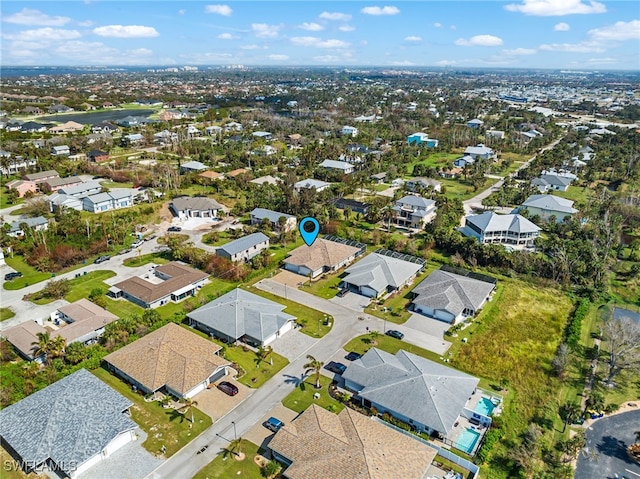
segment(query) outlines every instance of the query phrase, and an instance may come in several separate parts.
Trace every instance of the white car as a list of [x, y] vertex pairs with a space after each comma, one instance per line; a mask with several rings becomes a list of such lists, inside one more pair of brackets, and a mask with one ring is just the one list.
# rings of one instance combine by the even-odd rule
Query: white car
[[130, 246], [132, 247], [130, 248], [137, 248], [143, 245], [144, 241], [142, 240], [138, 240]]

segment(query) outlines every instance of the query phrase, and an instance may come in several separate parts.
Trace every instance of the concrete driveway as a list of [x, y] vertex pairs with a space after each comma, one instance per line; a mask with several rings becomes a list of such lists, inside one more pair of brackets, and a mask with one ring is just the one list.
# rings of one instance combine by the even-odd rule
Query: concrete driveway
[[301, 356], [317, 342], [318, 340], [311, 337], [303, 333], [296, 329], [293, 329], [280, 337], [270, 344], [275, 352], [285, 357], [291, 361]]
[[342, 297], [335, 296], [329, 300], [334, 303], [357, 311], [363, 311], [368, 306], [372, 299], [350, 291]]
[[243, 435], [243, 438], [266, 449], [269, 442], [275, 434], [264, 426], [269, 417], [274, 417], [288, 424], [300, 414], [287, 408], [280, 403], [278, 403], [253, 426]]
[[420, 331], [438, 338], [443, 338], [445, 333], [451, 326], [450, 324], [416, 313], [412, 313], [410, 317], [404, 325], [415, 330]]
[[235, 396], [230, 396], [220, 390], [215, 386], [210, 389], [207, 389], [197, 394], [194, 399], [198, 403], [196, 407], [211, 417], [214, 422], [225, 416], [227, 414], [248, 397], [252, 395], [255, 391], [234, 380], [228, 375], [223, 380], [231, 383], [237, 386], [239, 391]]
[[635, 436], [634, 432], [640, 428], [640, 410], [635, 410], [596, 420], [586, 431], [587, 445], [578, 457], [575, 479], [581, 479], [625, 477], [629, 479], [635, 479], [640, 478], [640, 465], [632, 461], [626, 454], [626, 447], [633, 443]]

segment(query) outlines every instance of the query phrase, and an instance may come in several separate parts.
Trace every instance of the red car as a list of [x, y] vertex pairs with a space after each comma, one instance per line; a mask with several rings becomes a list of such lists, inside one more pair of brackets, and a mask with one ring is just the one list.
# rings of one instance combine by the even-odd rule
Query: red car
[[218, 384], [217, 388], [227, 394], [227, 395], [234, 396], [239, 393], [238, 387], [231, 383], [227, 381], [222, 381], [222, 382]]

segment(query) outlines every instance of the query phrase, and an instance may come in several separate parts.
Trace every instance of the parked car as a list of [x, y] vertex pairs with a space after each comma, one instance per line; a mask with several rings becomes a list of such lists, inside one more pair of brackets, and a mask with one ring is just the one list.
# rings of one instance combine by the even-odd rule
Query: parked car
[[385, 334], [392, 337], [397, 339], [402, 340], [404, 336], [404, 333], [401, 332], [396, 330], [387, 330]]
[[122, 255], [126, 254], [130, 252], [131, 252], [131, 248], [127, 248], [122, 250], [117, 254]]
[[102, 256], [97, 257], [94, 262], [96, 264], [99, 264], [108, 261], [111, 257], [108, 255], [104, 255]]
[[141, 240], [138, 240], [131, 245], [131, 248], [137, 248], [143, 245], [144, 241], [140, 239]]
[[345, 358], [350, 361], [354, 361], [361, 358], [363, 356], [359, 353], [355, 352], [349, 352], [346, 356]]
[[13, 272], [5, 274], [4, 279], [5, 281], [9, 281], [23, 276], [24, 275], [20, 272]]
[[223, 381], [217, 385], [218, 389], [231, 396], [235, 396], [239, 392], [238, 387], [231, 383], [227, 381]]
[[284, 425], [284, 423], [280, 420], [274, 417], [270, 417], [265, 423], [264, 425], [265, 427], [273, 432], [278, 432]]
[[178, 226], [170, 226], [167, 231], [170, 232], [178, 232], [182, 231], [182, 228]]
[[336, 296], [339, 297], [343, 297], [350, 291], [347, 289], [343, 289], [339, 291]]
[[324, 367], [329, 371], [340, 375], [344, 373], [347, 367], [343, 364], [338, 362], [332, 361], [331, 361]]

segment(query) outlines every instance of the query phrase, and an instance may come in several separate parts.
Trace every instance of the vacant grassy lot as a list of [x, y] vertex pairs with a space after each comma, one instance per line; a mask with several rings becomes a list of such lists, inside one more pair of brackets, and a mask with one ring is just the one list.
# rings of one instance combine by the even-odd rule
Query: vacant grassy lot
[[262, 360], [258, 357], [257, 353], [248, 348], [244, 348], [241, 346], [232, 346], [226, 345], [216, 340], [220, 345], [225, 347], [225, 358], [239, 365], [246, 373], [237, 379], [239, 382], [251, 388], [258, 388], [282, 369], [289, 363], [288, 359], [274, 352], [272, 352], [268, 359]]
[[9, 308], [0, 308], [0, 321], [5, 321], [3, 320], [9, 319], [15, 316], [15, 313]]
[[[88, 297], [93, 288], [100, 288], [105, 294], [109, 287], [103, 280], [116, 276], [115, 272], [108, 270], [99, 270], [97, 271], [93, 271], [76, 278], [69, 280], [69, 284], [71, 288], [69, 293], [63, 298], [68, 301], [73, 302]], [[31, 301], [37, 304], [48, 304], [54, 300], [50, 298], [41, 298]]]
[[4, 282], [4, 289], [11, 290], [16, 290], [45, 280], [51, 278], [51, 273], [41, 272], [37, 271], [36, 269], [25, 263], [21, 256], [16, 255], [9, 257], [5, 257], [6, 264], [17, 271], [23, 273], [22, 277], [9, 281]]
[[198, 472], [193, 479], [228, 479], [236, 477], [240, 477], [243, 479], [263, 479], [260, 468], [253, 459], [259, 452], [259, 446], [243, 439], [240, 447], [245, 456], [243, 460], [239, 461], [234, 458], [234, 454], [225, 451], [217, 456], [214, 460]]
[[[344, 409], [344, 405], [332, 398], [329, 394], [328, 388], [332, 381], [330, 378], [321, 375], [320, 380], [321, 388], [316, 390], [313, 374], [311, 374], [306, 380], [300, 383], [281, 403], [286, 407], [300, 413], [307, 409], [310, 405], [314, 403], [333, 412], [338, 413]], [[313, 399], [316, 393], [320, 394], [319, 399]]]
[[168, 257], [163, 253], [152, 253], [144, 255], [130, 258], [123, 261], [123, 265], [130, 267], [137, 267], [142, 266], [146, 264], [152, 263], [159, 264], [165, 264], [169, 262]]
[[186, 415], [189, 419], [193, 411], [194, 424], [173, 409], [164, 409], [157, 401], [151, 402], [146, 402], [142, 395], [133, 392], [130, 386], [104, 369], [100, 368], [92, 371], [96, 376], [133, 402], [131, 409], [131, 418], [148, 434], [148, 438], [143, 444], [143, 448], [156, 455], [160, 455], [161, 448], [164, 444], [166, 451], [164, 456], [168, 458], [200, 434], [212, 424], [211, 418], [196, 408], [190, 409]]
[[449, 153], [440, 152], [436, 153], [430, 153], [426, 155], [423, 155], [419, 158], [413, 161], [408, 165], [407, 170], [413, 172], [415, 165], [423, 165], [428, 167], [445, 168], [449, 168], [453, 166], [452, 163], [461, 156], [456, 153]]
[[123, 299], [117, 300], [107, 297], [105, 297], [107, 307], [105, 309], [121, 318], [127, 317], [133, 315], [141, 315], [144, 311], [144, 309], [134, 304], [129, 301]]
[[439, 355], [435, 353], [406, 342], [401, 340], [396, 339], [379, 332], [380, 334], [377, 338], [373, 339], [369, 334], [362, 335], [354, 338], [344, 345], [345, 350], [351, 352], [351, 351], [363, 354], [368, 351], [372, 346], [390, 353], [394, 354], [401, 349], [433, 361], [443, 363]]

